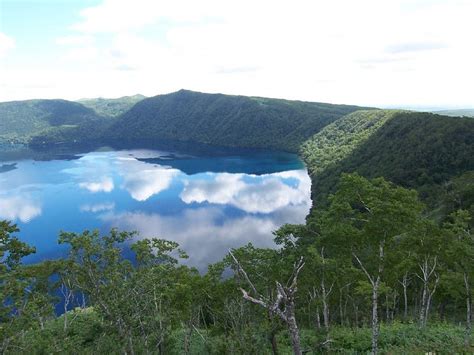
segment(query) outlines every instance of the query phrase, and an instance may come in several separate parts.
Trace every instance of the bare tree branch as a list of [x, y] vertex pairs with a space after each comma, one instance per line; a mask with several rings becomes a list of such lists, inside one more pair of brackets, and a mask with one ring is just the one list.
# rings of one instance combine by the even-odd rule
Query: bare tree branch
[[251, 288], [254, 295], [258, 295], [258, 292], [245, 271], [234, 255], [230, 249], [229, 252], [237, 267], [238, 272], [243, 275], [245, 279]]

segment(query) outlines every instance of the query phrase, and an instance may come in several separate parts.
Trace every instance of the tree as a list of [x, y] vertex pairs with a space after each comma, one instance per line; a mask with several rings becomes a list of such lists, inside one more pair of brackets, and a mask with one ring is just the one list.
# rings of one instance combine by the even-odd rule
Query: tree
[[466, 314], [466, 329], [465, 344], [467, 348], [470, 345], [472, 329], [472, 287], [471, 285], [474, 272], [474, 236], [470, 228], [470, 222], [471, 218], [469, 212], [464, 210], [460, 210], [453, 212], [450, 216], [450, 220], [444, 224], [444, 231], [447, 233], [449, 240], [446, 244], [448, 248], [447, 252], [448, 256], [447, 260], [450, 260], [456, 271], [462, 274], [462, 278], [465, 290]]
[[290, 334], [294, 355], [302, 355], [299, 330], [296, 319], [296, 307], [295, 300], [297, 289], [297, 284], [298, 276], [304, 266], [303, 257], [294, 263], [292, 271], [287, 283], [283, 285], [278, 281], [276, 281], [276, 295], [273, 300], [263, 295], [259, 292], [238, 260], [230, 250], [229, 254], [234, 262], [237, 273], [242, 276], [250, 288], [250, 292], [240, 288], [243, 298], [266, 309], [272, 316], [275, 315], [281, 319], [286, 325]]
[[124, 243], [136, 237], [137, 233], [121, 232], [113, 228], [108, 235], [101, 236], [98, 231], [85, 231], [81, 234], [73, 233], [61, 233], [60, 242], [71, 246], [69, 260], [74, 263], [70, 270], [77, 291], [85, 294], [90, 303], [104, 319], [109, 332], [118, 334], [123, 352], [133, 354], [138, 351], [164, 353], [167, 338], [172, 326], [180, 324], [180, 318], [177, 314], [178, 305], [183, 306], [184, 295], [191, 294], [192, 290], [188, 286], [185, 293], [180, 282], [196, 274], [196, 270], [191, 270], [184, 266], [177, 266], [177, 260], [171, 255], [176, 252], [178, 258], [187, 256], [178, 248], [177, 243], [154, 238], [141, 240], [130, 246], [135, 253], [136, 266], [123, 257]]
[[330, 238], [340, 251], [341, 256], [352, 258], [354, 263], [365, 275], [372, 289], [372, 351], [375, 355], [378, 350], [379, 321], [378, 314], [378, 301], [384, 270], [389, 256], [395, 249], [395, 244], [398, 238], [412, 230], [424, 206], [419, 202], [415, 191], [397, 187], [381, 178], [370, 180], [364, 178], [357, 174], [343, 174], [341, 180], [338, 191], [331, 197], [329, 207], [323, 218], [323, 234]]
[[2, 220], [4, 221], [0, 221], [0, 272], [4, 273], [20, 265], [21, 259], [31, 254], [35, 253], [35, 248], [29, 246], [25, 243], [20, 241], [17, 237], [12, 236], [13, 233], [19, 232], [17, 225], [12, 223], [13, 222]]
[[415, 265], [414, 270], [414, 274], [421, 283], [422, 287], [419, 312], [419, 323], [420, 327], [425, 327], [428, 320], [433, 297], [439, 285], [441, 275], [440, 270], [443, 263], [442, 247], [444, 244], [443, 237], [439, 228], [433, 221], [421, 217], [411, 232], [404, 235], [401, 239], [401, 246], [405, 252], [403, 264], [407, 265], [411, 264]]
[[14, 233], [19, 232], [17, 225], [9, 221], [0, 221], [0, 325], [0, 353], [5, 352], [8, 348], [15, 331], [14, 327], [17, 319], [17, 316], [21, 314], [24, 307], [23, 299], [25, 295], [25, 288], [27, 285], [20, 277], [20, 267], [22, 258], [35, 252], [34, 248], [30, 247], [13, 236]]

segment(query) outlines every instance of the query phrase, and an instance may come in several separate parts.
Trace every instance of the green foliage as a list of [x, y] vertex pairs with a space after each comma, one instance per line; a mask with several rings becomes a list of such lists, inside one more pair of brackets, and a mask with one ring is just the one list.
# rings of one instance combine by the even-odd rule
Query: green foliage
[[474, 119], [442, 116], [427, 113], [384, 110], [376, 111], [359, 111], [346, 116], [327, 126], [302, 146], [301, 153], [313, 179], [313, 200], [317, 203], [325, 204], [329, 194], [335, 191], [339, 177], [343, 172], [356, 172], [370, 178], [381, 176], [399, 185], [417, 189], [422, 199], [433, 205], [437, 202], [444, 183], [465, 172], [474, 169]]
[[415, 224], [421, 216], [423, 206], [419, 201], [415, 191], [402, 188], [388, 182], [382, 178], [369, 180], [356, 174], [344, 174], [341, 178], [338, 190], [330, 199], [330, 205], [326, 213], [322, 218], [322, 230], [328, 244], [340, 252], [345, 249], [351, 253], [363, 251], [369, 259], [374, 258], [378, 260], [378, 250], [381, 242], [388, 250], [392, 250], [397, 237], [413, 230]]
[[441, 193], [442, 198], [438, 205], [439, 205], [437, 213], [441, 213], [442, 217], [450, 216], [458, 210], [465, 210], [469, 215], [469, 224], [472, 228], [474, 225], [474, 171], [468, 171], [454, 178], [444, 184]]
[[32, 136], [52, 130], [60, 128], [67, 129], [90, 122], [104, 120], [92, 110], [78, 103], [64, 100], [29, 100], [27, 101], [17, 101], [0, 103], [0, 142], [17, 142], [21, 143], [28, 142]]
[[119, 97], [121, 98], [111, 99], [98, 98], [90, 99], [83, 99], [77, 101], [87, 107], [92, 109], [99, 115], [105, 117], [116, 117], [128, 111], [131, 107], [145, 98], [145, 96], [137, 94], [139, 95]]
[[16, 237], [12, 236], [13, 233], [20, 232], [16, 224], [13, 224], [9, 221], [2, 220], [0, 223], [0, 271], [5, 272], [9, 269], [16, 268], [14, 267], [18, 266], [22, 258], [26, 256], [35, 252], [35, 249], [30, 247], [26, 244], [22, 242]]
[[[440, 323], [433, 324], [429, 328], [421, 329], [414, 324], [405, 324], [397, 322], [392, 324], [385, 324], [381, 326], [379, 344], [381, 353], [394, 353], [398, 354], [415, 353], [425, 353], [429, 352], [440, 353], [464, 353], [466, 350], [463, 343], [463, 328], [455, 325]], [[370, 336], [370, 328], [356, 328], [334, 327], [331, 331], [330, 337], [334, 341], [330, 344], [332, 352], [350, 354], [369, 353], [371, 349]]]
[[296, 151], [300, 144], [322, 128], [345, 114], [355, 111], [359, 107], [272, 99], [216, 94], [206, 94], [182, 90], [175, 93], [145, 99], [137, 104], [120, 118], [107, 133], [108, 137], [133, 140], [138, 139], [165, 139], [196, 142], [224, 146], [279, 149]]

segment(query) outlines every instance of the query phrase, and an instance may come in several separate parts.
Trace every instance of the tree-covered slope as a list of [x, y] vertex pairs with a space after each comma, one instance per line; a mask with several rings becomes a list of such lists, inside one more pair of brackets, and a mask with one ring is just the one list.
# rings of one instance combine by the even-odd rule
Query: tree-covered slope
[[428, 199], [438, 192], [441, 185], [456, 176], [474, 169], [474, 119], [465, 117], [450, 117], [418, 112], [383, 110], [359, 111], [346, 116], [326, 127], [302, 145], [301, 152], [313, 178], [313, 198], [315, 202], [324, 201], [328, 193], [333, 192], [341, 173], [346, 172], [357, 172], [369, 178], [381, 176], [397, 184], [418, 189], [423, 199]]
[[17, 101], [0, 103], [0, 140], [18, 140], [26, 142], [34, 135], [59, 127], [73, 127], [90, 122], [100, 121], [102, 119], [93, 110], [78, 103], [64, 100], [28, 100], [26, 101]]
[[301, 143], [328, 124], [345, 115], [360, 108], [355, 106], [325, 104], [217, 94], [207, 94], [182, 90], [175, 93], [157, 96], [142, 100], [117, 120], [107, 132], [107, 137], [122, 139], [166, 139], [195, 142], [226, 146], [282, 149], [296, 151]]
[[94, 110], [98, 114], [102, 116], [111, 117], [116, 117], [124, 113], [130, 109], [134, 105], [146, 97], [142, 95], [139, 94], [131, 96], [126, 96], [114, 99], [99, 98], [85, 99], [78, 100], [78, 102], [85, 106]]

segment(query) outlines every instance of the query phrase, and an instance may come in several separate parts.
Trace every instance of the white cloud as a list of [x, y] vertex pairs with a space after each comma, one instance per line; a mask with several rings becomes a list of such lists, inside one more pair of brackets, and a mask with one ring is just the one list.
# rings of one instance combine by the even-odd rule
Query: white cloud
[[[272, 213], [279, 209], [292, 205], [309, 204], [310, 198], [310, 179], [306, 172], [302, 170], [289, 171], [291, 172], [270, 174], [257, 177], [240, 174], [209, 174], [211, 179], [193, 180], [188, 182], [180, 195], [181, 199], [186, 203], [199, 203], [206, 202], [216, 204], [229, 204], [249, 213]], [[291, 178], [296, 181], [296, 186], [292, 186], [281, 180]]]
[[4, 57], [7, 53], [15, 47], [15, 40], [12, 38], [1, 32], [0, 33], [0, 58]]
[[73, 35], [71, 36], [66, 36], [60, 37], [56, 39], [56, 43], [59, 45], [67, 46], [72, 45], [89, 45], [93, 43], [94, 41], [94, 37], [89, 35]]
[[116, 207], [114, 202], [105, 202], [103, 203], [91, 204], [87, 204], [81, 205], [79, 209], [80, 209], [81, 212], [90, 212], [94, 213], [108, 211], [112, 210]]
[[219, 10], [223, 10], [224, 6], [222, 2], [214, 0], [201, 2], [177, 0], [170, 2], [147, 0], [136, 0], [132, 3], [127, 0], [105, 0], [99, 5], [87, 8], [80, 12], [81, 21], [73, 25], [71, 29], [86, 33], [110, 33], [123, 32], [140, 29], [148, 25], [155, 23], [159, 20], [165, 20], [177, 22], [186, 22], [199, 20], [205, 17], [214, 15], [219, 16]]
[[[82, 11], [78, 20], [58, 39], [60, 54], [47, 64], [13, 65], [1, 75], [6, 87], [0, 100], [33, 97], [62, 97], [74, 99], [93, 96], [116, 97], [140, 92], [150, 96], [183, 88], [202, 91], [367, 105], [420, 105], [441, 106], [472, 105], [471, 84], [474, 80], [474, 47], [470, 45], [474, 31], [474, 1], [412, 0], [383, 1], [369, 0], [340, 0], [250, 1], [184, 0], [172, 1], [136, 0], [106, 0]], [[37, 86], [46, 83], [48, 87]]]
[[79, 186], [93, 193], [102, 192], [111, 192], [114, 188], [114, 183], [111, 177], [104, 177], [99, 180], [100, 181], [88, 182], [83, 182], [79, 183]]
[[23, 196], [5, 197], [0, 196], [0, 219], [15, 220], [19, 220], [22, 222], [27, 223], [36, 217], [41, 216], [42, 210], [40, 204], [28, 198]]
[[389, 54], [409, 53], [421, 51], [427, 51], [445, 49], [447, 46], [447, 44], [440, 42], [432, 42], [427, 41], [423, 42], [410, 42], [395, 44], [390, 46], [386, 48], [386, 52], [391, 53]]
[[229, 248], [241, 246], [251, 242], [258, 247], [275, 247], [272, 232], [285, 223], [303, 223], [308, 211], [308, 206], [290, 206], [278, 213], [263, 217], [247, 216], [236, 218], [228, 218], [219, 207], [210, 207], [194, 209], [187, 209], [178, 215], [168, 216], [138, 212], [132, 212], [119, 214], [109, 213], [101, 217], [108, 225], [126, 230], [136, 230], [140, 232], [141, 238], [150, 238], [154, 237], [176, 241], [191, 257], [185, 262], [190, 265], [195, 266], [204, 271], [208, 264], [218, 261], [226, 254]]

